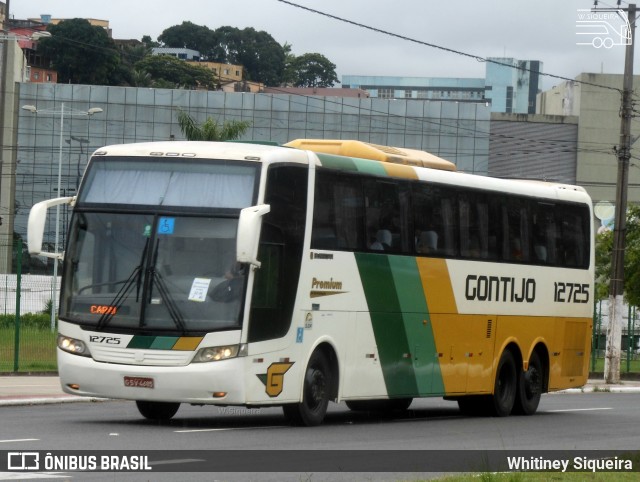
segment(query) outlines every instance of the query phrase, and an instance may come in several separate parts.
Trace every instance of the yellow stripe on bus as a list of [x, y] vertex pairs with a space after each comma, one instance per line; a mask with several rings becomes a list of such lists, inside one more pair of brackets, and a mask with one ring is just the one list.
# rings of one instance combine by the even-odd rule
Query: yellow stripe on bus
[[429, 258], [417, 257], [417, 263], [428, 308], [430, 313], [458, 313], [456, 302], [447, 266], [446, 260]]
[[180, 337], [176, 342], [172, 349], [175, 350], [181, 350], [192, 351], [196, 349], [204, 337]]
[[414, 168], [410, 166], [389, 163], [385, 163], [383, 166], [388, 176], [392, 177], [408, 179], [418, 179], [418, 176]]

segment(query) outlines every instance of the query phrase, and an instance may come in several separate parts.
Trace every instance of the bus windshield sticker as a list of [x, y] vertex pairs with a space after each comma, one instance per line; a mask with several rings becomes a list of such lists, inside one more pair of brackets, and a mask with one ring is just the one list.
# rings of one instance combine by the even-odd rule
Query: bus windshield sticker
[[201, 278], [195, 278], [192, 285], [188, 298], [189, 301], [203, 302], [206, 300], [206, 296], [208, 292], [209, 286], [211, 282], [211, 279]]
[[158, 224], [158, 234], [174, 234], [175, 218], [161, 217]]
[[151, 226], [150, 224], [146, 224], [144, 228], [143, 236], [149, 238], [151, 235]]

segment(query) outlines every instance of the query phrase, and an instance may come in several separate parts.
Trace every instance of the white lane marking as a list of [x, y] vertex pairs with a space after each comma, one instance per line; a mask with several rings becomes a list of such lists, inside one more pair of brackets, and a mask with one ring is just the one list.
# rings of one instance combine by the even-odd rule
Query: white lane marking
[[607, 410], [611, 410], [614, 408], [612, 407], [596, 407], [594, 408], [585, 408], [565, 409], [549, 410], [545, 410], [545, 412], [565, 412], [584, 411], [588, 411]]
[[180, 430], [175, 430], [174, 433], [186, 433], [207, 432], [225, 431], [242, 430], [246, 430], [267, 429], [286, 428], [290, 428], [290, 426], [257, 426], [253, 427], [246, 427], [224, 428], [198, 429]]
[[175, 433], [186, 433], [205, 432], [226, 431], [231, 430], [235, 430], [232, 428], [215, 428], [211, 429], [201, 429], [181, 430], [177, 430], [173, 432]]
[[31, 438], [25, 438], [27, 439], [22, 439], [4, 440], [0, 440], [0, 443], [12, 443], [17, 442], [34, 441], [38, 441], [41, 439]]

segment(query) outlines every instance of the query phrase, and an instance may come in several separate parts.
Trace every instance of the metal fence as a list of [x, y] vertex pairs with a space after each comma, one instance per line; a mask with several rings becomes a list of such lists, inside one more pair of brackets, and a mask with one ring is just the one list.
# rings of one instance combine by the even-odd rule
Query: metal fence
[[27, 274], [0, 275], [0, 372], [51, 372], [57, 370], [55, 355], [55, 341], [57, 330], [55, 316], [51, 311], [54, 304], [51, 300], [58, 300], [58, 291], [53, 288], [59, 286], [59, 281], [54, 285], [52, 276]]
[[[620, 349], [620, 371], [621, 377], [640, 378], [640, 310], [636, 307], [626, 305], [626, 317], [624, 314]], [[595, 303], [594, 310], [590, 368], [592, 374], [601, 374], [604, 370], [604, 361], [606, 349], [606, 336], [609, 314], [608, 300], [602, 300]]]
[[[15, 372], [53, 372], [57, 371], [56, 360], [56, 346], [57, 326], [52, 307], [57, 306], [59, 295], [60, 278], [55, 284], [52, 276], [20, 273], [0, 275], [0, 373]], [[622, 333], [622, 347], [620, 371], [622, 377], [633, 377], [640, 376], [640, 310], [630, 306]], [[597, 375], [603, 372], [606, 338], [607, 308], [606, 303], [598, 302], [594, 308], [594, 318], [592, 338], [592, 355], [589, 366], [591, 373]]]

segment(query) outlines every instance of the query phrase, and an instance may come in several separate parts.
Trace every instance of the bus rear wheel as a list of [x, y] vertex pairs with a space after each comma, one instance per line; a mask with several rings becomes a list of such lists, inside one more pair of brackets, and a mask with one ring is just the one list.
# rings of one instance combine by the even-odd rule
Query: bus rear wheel
[[141, 401], [136, 401], [137, 407], [141, 415], [150, 420], [159, 421], [166, 421], [171, 419], [176, 413], [180, 407], [180, 403], [175, 402], [163, 402]]
[[316, 350], [312, 355], [307, 366], [304, 379], [302, 402], [294, 404], [288, 404], [283, 406], [283, 411], [286, 418], [294, 425], [316, 426], [321, 424], [326, 414], [329, 400], [332, 377], [329, 363], [326, 357], [321, 350]]
[[514, 413], [522, 415], [531, 415], [536, 412], [539, 404], [543, 388], [543, 379], [544, 373], [542, 363], [538, 354], [534, 351], [530, 358], [527, 371], [521, 371], [518, 378], [518, 388], [514, 408]]
[[489, 407], [491, 415], [502, 417], [510, 415], [513, 409], [516, 397], [518, 379], [516, 365], [512, 352], [508, 349], [503, 352], [497, 367], [493, 395], [490, 399]]

